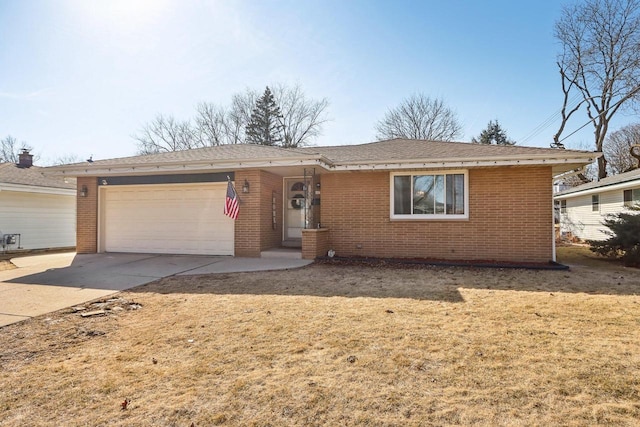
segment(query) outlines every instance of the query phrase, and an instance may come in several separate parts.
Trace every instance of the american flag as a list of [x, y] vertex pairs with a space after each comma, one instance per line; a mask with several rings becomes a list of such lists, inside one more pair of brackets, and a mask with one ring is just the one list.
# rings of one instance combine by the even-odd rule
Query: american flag
[[230, 180], [229, 179], [226, 195], [224, 210], [224, 214], [232, 219], [236, 220], [239, 212], [239, 208], [237, 194]]

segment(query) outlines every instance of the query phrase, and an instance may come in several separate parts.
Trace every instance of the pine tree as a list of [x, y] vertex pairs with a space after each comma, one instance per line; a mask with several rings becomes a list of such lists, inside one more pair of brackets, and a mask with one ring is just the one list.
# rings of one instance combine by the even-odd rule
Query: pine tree
[[246, 142], [250, 144], [256, 144], [273, 146], [282, 144], [282, 116], [279, 108], [269, 87], [266, 87], [264, 94], [257, 100], [249, 121], [246, 127]]
[[590, 240], [586, 241], [591, 245], [590, 250], [603, 256], [614, 258], [620, 258], [623, 262], [625, 266], [640, 267], [640, 215], [638, 215], [640, 207], [636, 206], [632, 206], [626, 211], [610, 215], [604, 219], [603, 224], [610, 229], [603, 232], [610, 237], [605, 240]]
[[497, 120], [494, 122], [490, 121], [486, 129], [482, 131], [478, 139], [472, 138], [473, 143], [484, 144], [491, 145], [489, 144], [504, 145], [515, 145], [515, 141], [510, 140], [507, 136], [505, 131], [501, 128]]

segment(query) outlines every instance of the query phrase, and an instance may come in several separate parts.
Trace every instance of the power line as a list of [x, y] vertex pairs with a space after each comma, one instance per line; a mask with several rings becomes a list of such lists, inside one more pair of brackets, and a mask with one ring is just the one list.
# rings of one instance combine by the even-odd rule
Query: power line
[[618, 100], [618, 101], [601, 112], [595, 117], [591, 118], [584, 124], [577, 129], [558, 141], [560, 143], [564, 141], [568, 138], [576, 133], [585, 127], [591, 122], [595, 122], [596, 118], [601, 117], [607, 114], [609, 110], [617, 108], [624, 102], [628, 100], [633, 96], [640, 90], [640, 86], [637, 86], [632, 90], [625, 96]]
[[[562, 111], [562, 107], [548, 117], [540, 124], [536, 127], [525, 137], [518, 142], [525, 143], [530, 140], [537, 136], [558, 120]], [[581, 97], [581, 93], [575, 93], [568, 103], [573, 104]]]
[[591, 119], [571, 133], [558, 141], [560, 143], [561, 143], [573, 135], [581, 130], [595, 120], [595, 118]]

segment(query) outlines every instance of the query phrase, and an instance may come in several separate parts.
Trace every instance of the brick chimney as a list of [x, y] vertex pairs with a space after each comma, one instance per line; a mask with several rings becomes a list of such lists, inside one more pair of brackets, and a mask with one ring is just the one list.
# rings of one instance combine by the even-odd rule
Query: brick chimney
[[22, 151], [19, 155], [19, 161], [17, 165], [20, 168], [30, 168], [33, 164], [33, 155], [30, 154], [28, 149], [22, 149]]

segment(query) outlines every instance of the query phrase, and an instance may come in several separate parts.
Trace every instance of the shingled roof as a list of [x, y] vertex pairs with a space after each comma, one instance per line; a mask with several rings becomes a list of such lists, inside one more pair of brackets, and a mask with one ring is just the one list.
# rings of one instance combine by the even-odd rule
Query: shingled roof
[[3, 184], [10, 184], [23, 186], [68, 189], [75, 189], [75, 182], [66, 182], [61, 178], [43, 174], [44, 168], [33, 166], [26, 168], [21, 168], [13, 163], [0, 163], [0, 186]]
[[592, 190], [601, 189], [606, 192], [607, 188], [614, 185], [630, 183], [637, 181], [638, 186], [640, 183], [640, 169], [636, 169], [631, 171], [612, 176], [596, 181], [583, 184], [557, 193], [554, 197], [561, 198], [564, 196], [574, 195], [574, 193], [580, 193]]
[[[563, 154], [563, 151], [555, 149], [518, 146], [476, 144], [470, 143], [401, 139], [400, 138], [369, 143], [354, 145], [315, 147], [300, 148], [299, 151], [323, 155], [336, 164], [371, 162], [384, 162], [410, 160], [437, 160], [442, 161], [446, 160], [473, 159], [491, 159], [513, 157], [556, 157]], [[593, 153], [585, 151], [578, 151], [582, 153]]]
[[[308, 153], [291, 149], [269, 146], [250, 144], [233, 144], [176, 151], [101, 160], [96, 160], [91, 162], [91, 167], [112, 166], [141, 165], [146, 165], [169, 164], [179, 162], [194, 162], [203, 163], [223, 161], [244, 161], [268, 159], [274, 159], [308, 157]], [[88, 165], [87, 161], [73, 165]]]
[[227, 145], [95, 161], [52, 167], [52, 172], [59, 172], [71, 176], [102, 174], [102, 176], [116, 174], [190, 171], [203, 170], [230, 170], [242, 168], [259, 168], [301, 166], [318, 166], [327, 170], [353, 170], [406, 168], [467, 167], [545, 164], [551, 165], [559, 172], [570, 170], [595, 160], [600, 154], [584, 151], [514, 146], [504, 146], [422, 140], [395, 139], [356, 145], [303, 147], [295, 149], [247, 144]]

